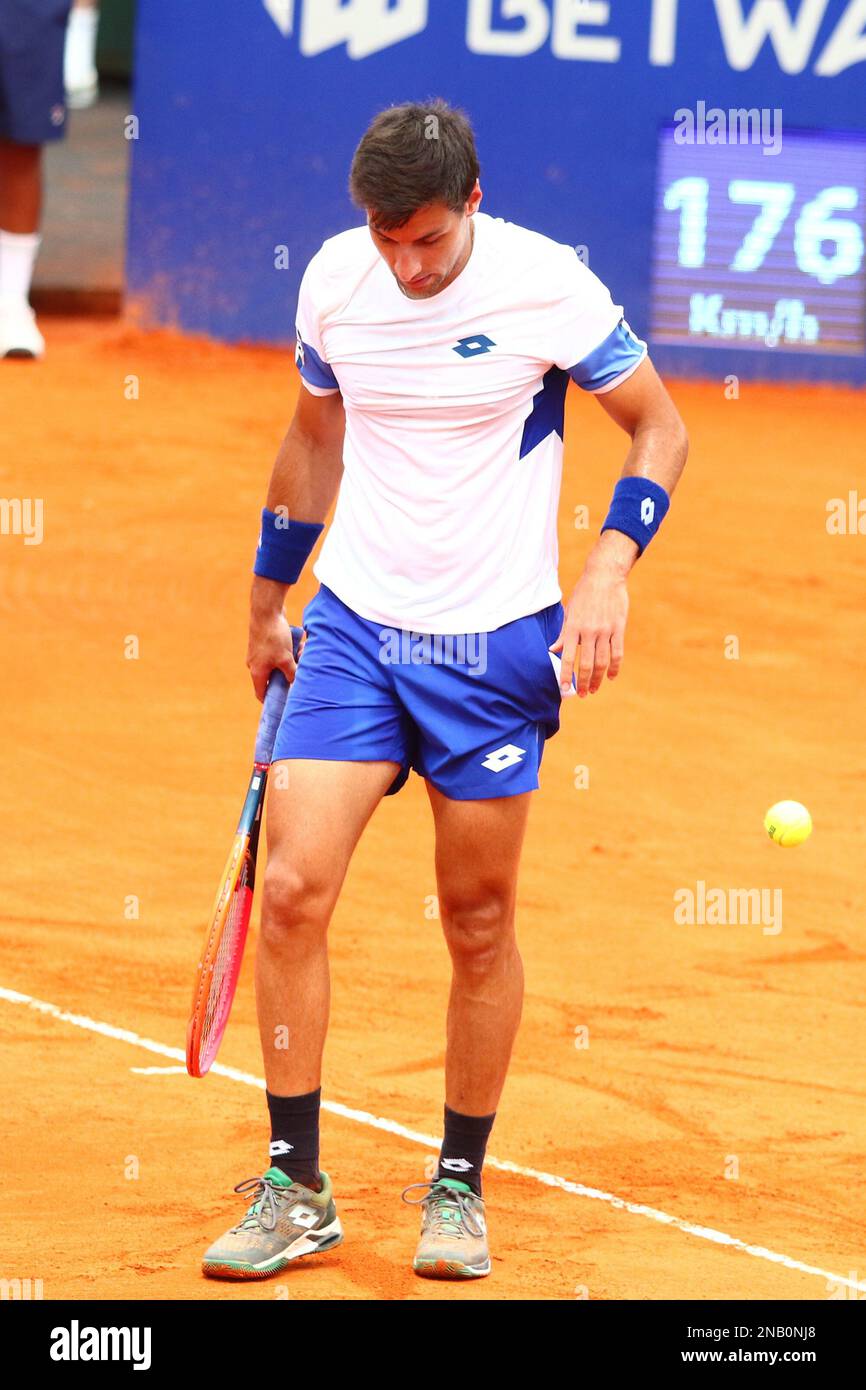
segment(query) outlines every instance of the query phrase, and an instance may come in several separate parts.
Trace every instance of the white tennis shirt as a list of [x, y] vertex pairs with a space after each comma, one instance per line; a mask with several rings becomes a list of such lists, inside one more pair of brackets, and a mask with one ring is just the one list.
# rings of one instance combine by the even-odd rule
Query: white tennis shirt
[[488, 631], [559, 601], [557, 519], [562, 467], [564, 403], [569, 378], [594, 395], [612, 390], [630, 376], [646, 353], [605, 286], [566, 244], [480, 211], [474, 214], [474, 245], [464, 269], [443, 291], [423, 300], [404, 296], [364, 225], [326, 239], [305, 270], [299, 290], [296, 359], [305, 387], [318, 396], [341, 391], [345, 410], [344, 470], [334, 517], [314, 569], [315, 576], [360, 616], [390, 626], [431, 634]]

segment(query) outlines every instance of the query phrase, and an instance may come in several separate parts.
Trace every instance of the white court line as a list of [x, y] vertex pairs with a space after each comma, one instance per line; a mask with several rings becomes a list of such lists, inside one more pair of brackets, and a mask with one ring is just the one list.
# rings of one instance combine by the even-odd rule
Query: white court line
[[[628, 1201], [613, 1194], [586, 1186], [540, 1170], [487, 1156], [484, 1164], [499, 1171], [510, 1173], [571, 1194], [607, 1204], [613, 1208], [646, 1218], [699, 1238], [796, 1271], [820, 1277], [837, 1285], [866, 1293], [866, 1282], [844, 1277], [759, 1246], [755, 1246], [710, 1227], [700, 1226], [645, 1205]], [[61, 1009], [55, 1005], [0, 986], [0, 999], [28, 1007], [58, 1020], [117, 1041], [122, 1041], [159, 1055], [185, 1062], [185, 1052], [124, 1029]], [[322, 1101], [322, 1108], [341, 1117], [400, 1137], [437, 1151], [442, 1139], [409, 1128], [397, 1122], [331, 1101]], [[209, 1072], [263, 1090], [265, 1079], [215, 1062]]]
[[139, 1075], [186, 1075], [186, 1066], [168, 1066], [166, 1067], [130, 1067], [130, 1072]]

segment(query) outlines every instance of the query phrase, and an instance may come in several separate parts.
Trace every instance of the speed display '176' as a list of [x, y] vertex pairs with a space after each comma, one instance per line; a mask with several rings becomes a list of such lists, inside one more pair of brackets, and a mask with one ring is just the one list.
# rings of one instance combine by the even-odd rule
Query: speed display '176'
[[656, 342], [858, 355], [866, 351], [866, 268], [864, 264], [864, 227], [866, 220], [866, 141], [862, 136], [784, 131], [777, 153], [757, 144], [678, 143], [674, 128], [664, 129], [660, 139], [654, 245], [652, 337]]

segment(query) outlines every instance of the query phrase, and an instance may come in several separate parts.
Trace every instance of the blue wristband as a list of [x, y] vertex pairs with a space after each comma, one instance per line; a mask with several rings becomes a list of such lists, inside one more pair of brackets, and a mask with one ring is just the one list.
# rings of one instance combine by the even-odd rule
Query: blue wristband
[[312, 523], [293, 520], [264, 508], [262, 514], [261, 531], [254, 566], [254, 574], [287, 584], [296, 583], [324, 527], [324, 523]]
[[670, 498], [665, 489], [652, 480], [635, 476], [628, 476], [617, 481], [609, 510], [601, 531], [614, 529], [624, 533], [634, 540], [642, 553], [659, 528], [669, 508]]

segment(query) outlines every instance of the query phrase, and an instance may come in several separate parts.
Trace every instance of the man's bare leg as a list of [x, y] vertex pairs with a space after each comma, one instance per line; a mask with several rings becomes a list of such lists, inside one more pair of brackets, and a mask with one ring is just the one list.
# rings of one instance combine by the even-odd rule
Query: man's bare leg
[[271, 1162], [267, 1174], [237, 1188], [252, 1200], [245, 1217], [207, 1249], [202, 1271], [213, 1278], [258, 1279], [280, 1271], [296, 1258], [329, 1250], [342, 1241], [342, 1231], [329, 1179], [318, 1168], [318, 1116], [321, 1061], [328, 1019], [329, 981], [326, 936], [328, 924], [353, 851], [372, 812], [399, 770], [396, 762], [354, 763], [291, 759], [275, 762], [270, 770], [267, 814], [268, 862], [264, 880], [261, 929], [256, 960], [256, 995], [271, 1121]]
[[497, 1110], [522, 1010], [523, 970], [515, 935], [515, 907], [520, 854], [527, 822], [531, 792], [512, 797], [473, 801], [450, 800], [427, 783], [436, 828], [436, 868], [440, 916], [452, 962], [452, 979], [447, 1018], [446, 1103], [451, 1110], [472, 1116], [487, 1116]]
[[269, 779], [267, 822], [268, 858], [262, 902], [262, 921], [256, 960], [256, 998], [267, 1088], [270, 1093], [288, 1097], [311, 1092], [320, 1086], [322, 1056], [329, 1014], [329, 974], [326, 937], [328, 925], [353, 852], [367, 822], [400, 768], [394, 762], [344, 762], [293, 759], [273, 764]]
[[414, 1271], [423, 1277], [462, 1279], [484, 1277], [491, 1269], [482, 1196], [481, 1178], [486, 1146], [503, 1086], [522, 1010], [523, 972], [514, 926], [519, 859], [529, 811], [530, 793], [488, 800], [466, 801], [448, 799], [427, 782], [436, 829], [436, 868], [440, 916], [452, 962], [452, 980], [447, 1017], [446, 1094], [443, 1142], [432, 1183], [420, 1185], [423, 1197], [408, 1197], [416, 1184], [404, 1191], [405, 1200], [420, 1202], [423, 1208], [421, 1235], [413, 1262]]

